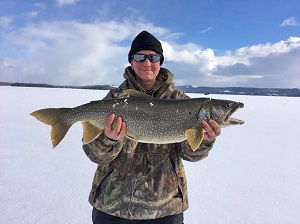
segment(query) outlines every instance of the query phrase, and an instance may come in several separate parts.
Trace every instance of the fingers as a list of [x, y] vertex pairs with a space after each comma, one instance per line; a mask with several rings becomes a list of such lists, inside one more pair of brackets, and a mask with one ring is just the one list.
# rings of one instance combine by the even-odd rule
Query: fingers
[[105, 124], [105, 129], [104, 131], [105, 135], [109, 138], [117, 141], [121, 140], [125, 137], [126, 131], [126, 124], [122, 119], [121, 117], [117, 117], [114, 127], [113, 128], [113, 123], [116, 117], [116, 115], [115, 114], [111, 114], [108, 118]]
[[120, 140], [124, 139], [126, 132], [127, 126], [126, 128], [126, 123], [122, 121], [121, 129], [120, 130], [119, 134]]
[[210, 120], [209, 123], [212, 127], [214, 131], [216, 137], [220, 135], [221, 133], [221, 128], [219, 124], [214, 120]]
[[216, 121], [211, 119], [207, 124], [207, 122], [203, 120], [202, 123], [203, 126], [206, 131], [204, 138], [207, 140], [211, 140], [214, 139], [221, 134], [221, 130], [220, 126]]
[[115, 118], [115, 114], [111, 114], [107, 119], [105, 125], [105, 130], [110, 130], [113, 122]]

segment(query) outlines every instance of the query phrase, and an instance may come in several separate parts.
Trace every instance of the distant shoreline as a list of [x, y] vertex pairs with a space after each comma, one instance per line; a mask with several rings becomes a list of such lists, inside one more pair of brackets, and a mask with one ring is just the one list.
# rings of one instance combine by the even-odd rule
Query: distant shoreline
[[[197, 93], [206, 95], [213, 94], [218, 94], [241, 95], [245, 95], [268, 96], [277, 96], [296, 97], [300, 97], [300, 89], [296, 88], [290, 88], [292, 89], [284, 88], [265, 88], [243, 87], [205, 87], [197, 86], [197, 87], [189, 85], [183, 86], [175, 86], [179, 89], [187, 93]], [[109, 85], [96, 85], [78, 86], [60, 85], [62, 86], [37, 83], [20, 83], [0, 82], [0, 86], [26, 87], [31, 87], [54, 88], [60, 88], [79, 89], [102, 90], [109, 90], [116, 87]]]

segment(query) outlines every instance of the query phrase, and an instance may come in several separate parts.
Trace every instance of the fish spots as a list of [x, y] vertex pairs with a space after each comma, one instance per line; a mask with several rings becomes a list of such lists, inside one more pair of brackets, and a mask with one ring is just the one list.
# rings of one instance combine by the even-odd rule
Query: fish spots
[[135, 109], [137, 112], [139, 109], [139, 107], [136, 106]]
[[149, 104], [152, 108], [154, 105], [151, 101]]
[[114, 108], [116, 108], [119, 104], [120, 103], [116, 103], [111, 106]]
[[128, 104], [128, 101], [127, 103], [128, 99], [124, 99], [124, 103], [127, 104]]

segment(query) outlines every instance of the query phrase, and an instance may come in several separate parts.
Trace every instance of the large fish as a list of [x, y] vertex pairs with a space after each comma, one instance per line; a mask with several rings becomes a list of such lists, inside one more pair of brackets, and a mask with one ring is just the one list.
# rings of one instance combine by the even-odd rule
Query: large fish
[[106, 120], [110, 114], [115, 113], [117, 118], [119, 115], [126, 123], [127, 128], [126, 137], [138, 142], [149, 143], [163, 144], [179, 142], [187, 140], [192, 149], [196, 150], [202, 142], [205, 131], [201, 124], [201, 120], [206, 120], [213, 119], [218, 122], [221, 127], [225, 127], [231, 125], [243, 124], [244, 121], [230, 117], [238, 109], [244, 107], [243, 103], [225, 100], [206, 98], [174, 99], [156, 99], [146, 94], [138, 92], [134, 90], [125, 90], [120, 94], [121, 98], [106, 99], [92, 102], [72, 108], [48, 108], [35, 111], [30, 114], [45, 124], [52, 126], [51, 137], [53, 148], [57, 146], [64, 137], [72, 125], [78, 121], [82, 121], [83, 129], [83, 140], [85, 144], [90, 142], [97, 138], [103, 131]]

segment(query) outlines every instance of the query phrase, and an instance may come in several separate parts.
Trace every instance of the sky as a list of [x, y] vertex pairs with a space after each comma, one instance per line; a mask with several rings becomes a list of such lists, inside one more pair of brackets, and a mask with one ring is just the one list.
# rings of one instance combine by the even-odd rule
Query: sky
[[[217, 139], [207, 158], [196, 163], [184, 162], [186, 173], [190, 208], [184, 213], [184, 223], [193, 224], [298, 224], [300, 219], [300, 157], [299, 126], [294, 124], [300, 124], [300, 116], [295, 116], [300, 110], [299, 97], [248, 96], [244, 95], [210, 95], [214, 98], [222, 98], [241, 102], [245, 104], [244, 108], [234, 113], [233, 117], [244, 120], [245, 124], [238, 126], [233, 126], [222, 129], [222, 133]], [[0, 122], [2, 126], [0, 133], [1, 138], [0, 145], [0, 223], [8, 224], [90, 224], [92, 207], [88, 202], [88, 198], [92, 185], [93, 176], [97, 165], [90, 161], [82, 150], [82, 128], [79, 122], [73, 125], [65, 137], [57, 147], [53, 150], [50, 138], [50, 127], [40, 122], [28, 114], [38, 109], [49, 107], [73, 107], [105, 96], [108, 91], [96, 91], [77, 89], [69, 89], [4, 87], [0, 85], [0, 105], [1, 111]], [[188, 94], [192, 97], [203, 97], [203, 94]]]
[[200, 0], [183, 1], [179, 0], [126, 1], [116, 0], [48, 0], [42, 1], [24, 0], [1, 0], [0, 5], [0, 82], [17, 82], [44, 83], [58, 85], [99, 85], [103, 84], [118, 85], [123, 81], [123, 73], [125, 68], [130, 65], [127, 60], [127, 55], [133, 38], [141, 31], [147, 30], [159, 39], [163, 46], [165, 59], [163, 67], [168, 68], [174, 75], [174, 81], [176, 85], [186, 85], [220, 87], [236, 86], [243, 87], [300, 88], [300, 2], [296, 0], [275, 1], [265, 0], [242, 1], [238, 0], [214, 0], [210, 1]]

